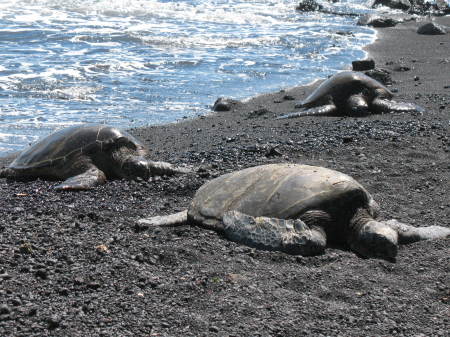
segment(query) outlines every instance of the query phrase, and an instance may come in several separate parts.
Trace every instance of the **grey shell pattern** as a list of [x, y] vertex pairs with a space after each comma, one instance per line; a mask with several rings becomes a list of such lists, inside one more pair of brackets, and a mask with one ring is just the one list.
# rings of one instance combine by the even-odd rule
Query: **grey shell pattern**
[[393, 96], [392, 92], [378, 81], [362, 73], [358, 72], [344, 71], [337, 74], [326, 80], [303, 101], [301, 105], [307, 106], [312, 105], [323, 98], [327, 95], [330, 95], [334, 97], [341, 96], [347, 96], [352, 93], [360, 91], [363, 89], [376, 90], [383, 94], [382, 96], [386, 98], [392, 98]]
[[273, 164], [249, 168], [221, 176], [203, 185], [196, 194], [188, 211], [188, 217], [195, 222], [211, 228], [220, 230], [221, 222], [224, 213], [234, 210], [252, 216], [261, 216], [282, 219], [294, 219], [299, 217], [307, 211], [321, 209], [329, 211], [333, 208], [358, 207], [372, 208], [375, 203], [369, 193], [357, 182], [349, 176], [327, 168], [295, 164]]
[[86, 125], [84, 124], [63, 129], [52, 134], [36, 143], [19, 155], [9, 166], [11, 169], [29, 169], [50, 166], [67, 161], [71, 156], [79, 154], [91, 154], [108, 150], [114, 146], [125, 145], [137, 151], [144, 151], [144, 147], [141, 142], [131, 135], [126, 132], [107, 125]]

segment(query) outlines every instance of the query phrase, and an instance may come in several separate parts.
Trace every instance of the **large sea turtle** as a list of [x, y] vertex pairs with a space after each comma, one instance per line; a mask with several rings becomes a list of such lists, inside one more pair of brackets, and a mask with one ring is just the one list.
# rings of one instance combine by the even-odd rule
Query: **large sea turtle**
[[137, 220], [140, 224], [157, 226], [190, 223], [222, 232], [231, 240], [262, 249], [277, 250], [296, 255], [314, 255], [322, 253], [328, 243], [347, 244], [352, 250], [365, 257], [395, 258], [398, 244], [414, 242], [420, 240], [446, 237], [450, 235], [450, 229], [438, 226], [416, 228], [393, 220], [387, 221], [377, 221], [378, 206], [366, 189], [348, 175], [327, 168], [296, 164], [272, 164], [249, 168], [223, 175], [206, 183], [197, 191], [188, 210], [170, 215]]
[[189, 169], [177, 168], [168, 163], [151, 161], [145, 158], [147, 150], [141, 142], [128, 133], [107, 125], [85, 124], [62, 129], [42, 139], [23, 152], [7, 167], [0, 170], [0, 176], [15, 179], [25, 179], [41, 178], [53, 180], [65, 180], [54, 188], [61, 190], [69, 190], [88, 189], [96, 185], [104, 183], [106, 179], [117, 178], [133, 179], [139, 177], [146, 179], [154, 175], [169, 175], [177, 173], [186, 173]]
[[357, 117], [364, 116], [374, 113], [403, 112], [422, 112], [424, 109], [415, 104], [411, 103], [397, 102], [392, 100], [393, 93], [381, 83], [370, 77], [360, 72], [344, 71], [338, 73], [326, 80], [317, 88], [303, 101], [294, 107], [303, 109], [302, 110], [286, 114], [279, 117], [277, 119], [291, 118], [315, 115], [330, 116], [350, 116]]

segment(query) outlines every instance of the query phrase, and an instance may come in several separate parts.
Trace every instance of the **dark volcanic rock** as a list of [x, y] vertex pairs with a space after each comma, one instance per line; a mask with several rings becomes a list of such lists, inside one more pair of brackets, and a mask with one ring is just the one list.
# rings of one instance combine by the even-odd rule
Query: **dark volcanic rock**
[[361, 71], [370, 70], [375, 68], [375, 61], [372, 59], [368, 59], [364, 60], [358, 60], [352, 61], [352, 70], [355, 71]]
[[[338, 10], [334, 10], [333, 7], [325, 8], [325, 7], [314, 0], [301, 0], [296, 7], [297, 12], [298, 11], [305, 12], [311, 12], [315, 11], [323, 13], [328, 14], [343, 16], [356, 16], [359, 14], [348, 12], [342, 12]], [[337, 2], [337, 0], [335, 1], [329, 1], [332, 2]]]
[[371, 77], [385, 85], [391, 85], [392, 83], [392, 78], [389, 71], [384, 69], [378, 68], [374, 69], [372, 69], [364, 72], [367, 76]]
[[319, 4], [314, 0], [301, 0], [296, 7], [296, 10], [305, 12], [316, 11], [323, 9], [323, 6]]
[[418, 34], [429, 35], [445, 35], [447, 32], [447, 28], [445, 27], [432, 22], [423, 25], [418, 28], [417, 31]]
[[400, 21], [388, 16], [383, 16], [376, 14], [364, 14], [359, 17], [357, 24], [359, 25], [363, 25], [381, 28], [384, 27], [392, 27], [397, 25]]
[[435, 0], [435, 2], [436, 10], [444, 15], [450, 14], [450, 3], [449, 3], [445, 0]]
[[221, 112], [225, 111], [229, 111], [233, 109], [233, 108], [238, 102], [238, 101], [228, 98], [223, 98], [221, 97], [216, 100], [212, 108], [213, 111]]
[[372, 5], [373, 8], [380, 6], [386, 6], [395, 9], [408, 10], [412, 5], [410, 1], [408, 0], [375, 0]]
[[447, 3], [446, 0], [436, 0], [434, 1], [416, 0], [411, 1], [412, 6], [407, 12], [420, 15], [428, 15], [439, 16], [446, 15], [450, 13], [450, 4]]

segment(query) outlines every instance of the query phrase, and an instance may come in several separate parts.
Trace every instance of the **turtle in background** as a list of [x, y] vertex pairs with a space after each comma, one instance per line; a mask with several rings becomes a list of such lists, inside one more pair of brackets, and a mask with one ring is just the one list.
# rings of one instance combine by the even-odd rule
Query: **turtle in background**
[[397, 102], [393, 100], [393, 93], [381, 83], [374, 79], [360, 72], [348, 71], [343, 71], [334, 75], [323, 82], [302, 102], [296, 104], [295, 108], [300, 108], [300, 111], [288, 113], [277, 118], [282, 119], [309, 116], [343, 116], [360, 117], [372, 114], [376, 114], [396, 112], [416, 112], [421, 113], [425, 110], [416, 104], [403, 102]]
[[158, 216], [137, 220], [141, 225], [156, 226], [192, 224], [221, 232], [230, 240], [261, 249], [281, 251], [290, 254], [307, 256], [321, 254], [329, 243], [346, 245], [359, 255], [365, 257], [375, 257], [392, 260], [397, 256], [398, 245], [427, 239], [444, 238], [450, 236], [450, 229], [438, 226], [422, 227], [417, 228], [394, 220], [384, 221], [377, 220], [379, 206], [365, 188], [348, 175], [327, 168], [296, 164], [270, 164], [253, 167], [223, 175], [204, 184], [196, 193], [188, 210], [165, 216]]
[[144, 145], [137, 139], [128, 133], [108, 125], [84, 124], [62, 129], [42, 139], [24, 151], [7, 167], [0, 170], [0, 177], [14, 179], [32, 179], [41, 178], [51, 180], [65, 180], [54, 188], [58, 190], [84, 190], [105, 183], [107, 179], [121, 178], [128, 179], [135, 179], [139, 177], [146, 180], [151, 176], [160, 175], [170, 175], [189, 172], [188, 168], [178, 168], [169, 163], [151, 161], [145, 158], [148, 152]]

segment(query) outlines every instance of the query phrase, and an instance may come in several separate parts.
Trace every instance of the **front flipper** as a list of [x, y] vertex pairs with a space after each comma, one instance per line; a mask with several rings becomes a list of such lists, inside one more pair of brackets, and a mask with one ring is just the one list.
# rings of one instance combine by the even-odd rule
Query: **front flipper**
[[325, 104], [327, 105], [323, 105], [311, 108], [296, 112], [289, 113], [276, 118], [277, 119], [284, 119], [301, 117], [310, 116], [337, 116], [337, 109], [335, 105], [333, 104]]
[[98, 185], [106, 183], [106, 177], [104, 173], [96, 167], [92, 167], [80, 174], [69, 178], [60, 184], [56, 185], [54, 188], [57, 190], [86, 190], [94, 187]]
[[223, 219], [225, 236], [230, 240], [260, 249], [271, 250], [278, 250], [290, 254], [307, 256], [320, 254], [324, 251], [326, 244], [326, 236], [323, 230], [319, 228], [309, 228], [303, 221], [296, 219], [288, 220], [264, 217], [254, 217], [235, 211], [225, 212]]
[[395, 113], [416, 112], [422, 115], [425, 109], [413, 103], [399, 102], [394, 101], [380, 98], [375, 98], [372, 103], [372, 110], [376, 113]]
[[419, 227], [415, 227], [405, 224], [401, 223], [393, 219], [388, 221], [383, 221], [386, 225], [398, 232], [399, 242], [401, 244], [406, 244], [415, 242], [423, 240], [430, 240], [435, 239], [446, 238], [450, 237], [450, 228], [438, 226]]

